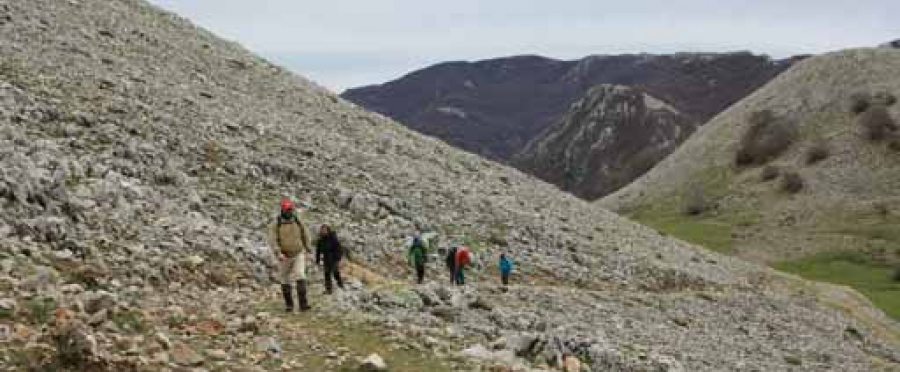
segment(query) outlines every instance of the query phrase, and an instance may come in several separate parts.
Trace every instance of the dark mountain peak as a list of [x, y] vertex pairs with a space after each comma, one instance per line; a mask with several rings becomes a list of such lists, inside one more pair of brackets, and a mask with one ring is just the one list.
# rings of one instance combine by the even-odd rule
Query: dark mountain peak
[[585, 96], [572, 105], [562, 119], [535, 139], [513, 160], [516, 166], [583, 198], [594, 199], [614, 191], [645, 172], [663, 157], [669, 153], [695, 130], [698, 124], [666, 102], [638, 88], [612, 84], [600, 84], [589, 89]]

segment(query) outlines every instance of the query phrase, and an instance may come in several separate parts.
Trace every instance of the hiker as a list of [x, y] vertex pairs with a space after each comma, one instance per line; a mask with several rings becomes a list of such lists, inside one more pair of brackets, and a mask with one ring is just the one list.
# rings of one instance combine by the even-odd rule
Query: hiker
[[509, 285], [509, 278], [513, 269], [513, 265], [511, 261], [505, 253], [501, 253], [499, 261], [499, 268], [501, 276], [501, 282], [504, 287]]
[[324, 260], [324, 271], [326, 294], [333, 294], [332, 280], [336, 281], [337, 285], [340, 289], [344, 289], [343, 283], [339, 269], [339, 263], [343, 256], [344, 252], [336, 233], [328, 224], [321, 226], [316, 244], [316, 265], [322, 265]]
[[448, 251], [445, 257], [445, 263], [449, 273], [452, 284], [456, 284], [456, 263], [455, 265], [457, 247], [453, 245]]
[[417, 284], [422, 284], [424, 280], [426, 267], [427, 255], [427, 248], [421, 236], [418, 235], [414, 236], [411, 244], [408, 250], [408, 257], [410, 264], [414, 267], [416, 274]]
[[456, 248], [454, 256], [454, 272], [455, 270], [454, 280], [456, 285], [465, 285], [465, 277], [464, 273], [466, 268], [469, 264], [471, 259], [471, 254], [468, 248], [464, 246], [459, 246], [461, 247]]
[[286, 311], [291, 312], [295, 308], [292, 296], [292, 284], [296, 282], [299, 306], [300, 311], [306, 311], [310, 309], [307, 299], [307, 292], [306, 255], [310, 253], [310, 247], [309, 232], [299, 218], [293, 203], [285, 198], [281, 203], [281, 211], [271, 229], [275, 243], [273, 250], [280, 263], [279, 278]]

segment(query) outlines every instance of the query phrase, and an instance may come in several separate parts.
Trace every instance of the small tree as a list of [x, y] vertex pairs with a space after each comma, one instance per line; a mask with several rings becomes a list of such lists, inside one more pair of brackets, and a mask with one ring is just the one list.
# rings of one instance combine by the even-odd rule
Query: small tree
[[800, 193], [805, 187], [805, 183], [803, 179], [799, 173], [795, 172], [787, 172], [782, 175], [781, 189], [785, 192], [792, 194]]
[[760, 177], [763, 182], [771, 181], [779, 177], [781, 171], [779, 167], [772, 165], [767, 165], [761, 170]]
[[849, 109], [851, 114], [858, 115], [864, 113], [869, 108], [871, 97], [866, 93], [856, 93], [850, 96]]
[[890, 114], [886, 106], [882, 105], [873, 105], [858, 118], [858, 123], [863, 129], [864, 137], [872, 141], [879, 141], [887, 137], [888, 134], [897, 130], [897, 126]]
[[807, 150], [805, 156], [805, 160], [807, 165], [811, 165], [817, 163], [826, 159], [830, 154], [830, 149], [826, 142], [822, 141], [817, 141], [810, 146]]
[[764, 110], [752, 113], [749, 118], [749, 127], [740, 140], [735, 160], [737, 165], [762, 164], [778, 156], [790, 147], [797, 137], [796, 127], [790, 122], [777, 118], [771, 110]]
[[691, 216], [698, 215], [703, 213], [708, 210], [708, 201], [702, 186], [698, 184], [693, 184], [688, 187], [684, 202], [684, 213]]

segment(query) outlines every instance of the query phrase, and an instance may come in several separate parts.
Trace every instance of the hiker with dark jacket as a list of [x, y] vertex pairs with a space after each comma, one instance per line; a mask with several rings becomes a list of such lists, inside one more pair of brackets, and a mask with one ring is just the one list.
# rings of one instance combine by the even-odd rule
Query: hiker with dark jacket
[[310, 245], [309, 232], [306, 227], [301, 221], [291, 200], [285, 199], [281, 203], [281, 212], [270, 229], [272, 239], [274, 244], [272, 244], [273, 252], [279, 260], [279, 276], [282, 292], [287, 312], [291, 312], [294, 308], [292, 284], [296, 283], [300, 311], [305, 311], [310, 309], [307, 299], [306, 283], [307, 279], [306, 266], [306, 257], [310, 252]]
[[416, 273], [417, 283], [422, 284], [424, 280], [426, 267], [427, 255], [427, 248], [425, 243], [420, 236], [415, 236], [408, 250], [408, 259], [410, 263], [414, 268]]
[[320, 229], [318, 238], [316, 244], [316, 261], [317, 265], [322, 265], [324, 260], [324, 270], [326, 293], [332, 295], [332, 278], [336, 281], [339, 288], [344, 289], [343, 283], [339, 269], [339, 264], [344, 254], [343, 248], [338, 239], [336, 232], [329, 225], [322, 225]]
[[445, 257], [445, 264], [447, 268], [450, 275], [451, 283], [455, 285], [457, 281], [456, 278], [456, 255], [457, 247], [454, 246], [449, 249]]

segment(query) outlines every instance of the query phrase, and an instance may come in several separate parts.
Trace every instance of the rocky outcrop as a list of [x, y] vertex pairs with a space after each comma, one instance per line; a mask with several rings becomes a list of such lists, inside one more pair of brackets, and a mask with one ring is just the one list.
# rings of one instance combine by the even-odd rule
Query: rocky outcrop
[[574, 104], [562, 119], [535, 139], [512, 161], [515, 166], [580, 197], [591, 200], [601, 197], [625, 185], [645, 172], [670, 153], [695, 130], [699, 123], [678, 111], [670, 105], [638, 89], [623, 86], [601, 85], [590, 90], [584, 98]]
[[592, 56], [572, 61], [563, 61], [537, 56], [519, 56], [474, 62], [448, 62], [417, 71], [385, 84], [351, 89], [343, 93], [343, 97], [366, 108], [386, 115], [417, 131], [436, 137], [465, 150], [497, 160], [508, 161], [538, 136], [561, 119], [569, 107], [596, 85], [609, 84], [632, 86], [668, 103], [684, 115], [702, 123], [767, 82], [792, 64], [795, 60], [773, 61], [766, 57], [741, 52], [724, 54], [695, 54]]

